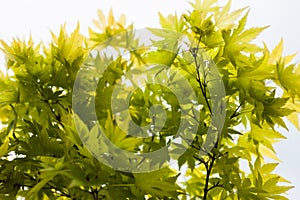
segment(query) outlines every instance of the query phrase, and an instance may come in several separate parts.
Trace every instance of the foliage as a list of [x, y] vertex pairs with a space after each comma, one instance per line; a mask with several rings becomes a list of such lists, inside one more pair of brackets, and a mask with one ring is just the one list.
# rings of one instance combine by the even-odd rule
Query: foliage
[[[72, 34], [67, 34], [64, 26], [58, 35], [53, 34], [53, 41], [50, 45], [34, 44], [33, 40], [23, 41], [16, 39], [9, 44], [1, 40], [1, 47], [6, 56], [8, 71], [13, 73], [1, 74], [0, 83], [0, 115], [3, 126], [0, 133], [0, 199], [9, 199], [24, 197], [31, 199], [287, 199], [284, 195], [291, 187], [288, 181], [272, 172], [279, 163], [272, 144], [285, 137], [275, 129], [279, 126], [287, 129], [285, 117], [299, 129], [298, 121], [300, 85], [299, 66], [291, 63], [293, 56], [282, 56], [283, 40], [271, 52], [266, 45], [258, 46], [252, 42], [266, 27], [245, 29], [248, 13], [245, 8], [231, 12], [229, 3], [223, 7], [219, 7], [216, 0], [207, 1], [197, 0], [191, 4], [192, 10], [180, 16], [174, 15], [165, 16], [159, 15], [162, 28], [183, 33], [197, 41], [197, 45], [190, 47], [190, 51], [185, 53], [192, 59], [188, 63], [177, 54], [157, 50], [149, 52], [133, 34], [120, 39], [118, 43], [109, 43], [109, 38], [125, 31], [134, 30], [133, 25], [126, 26], [124, 15], [117, 21], [111, 11], [106, 19], [102, 12], [98, 12], [99, 18], [95, 23], [98, 29], [90, 29], [90, 35], [87, 39], [79, 33], [79, 26]], [[166, 112], [166, 119], [157, 136], [148, 138], [129, 137], [117, 124], [115, 118], [112, 114], [110, 100], [114, 88], [130, 69], [137, 75], [145, 73], [137, 66], [144, 63], [161, 63], [184, 74], [195, 92], [199, 97], [199, 108], [200, 122], [194, 139], [186, 152], [178, 158], [178, 168], [188, 166], [187, 174], [181, 174], [186, 181], [181, 184], [180, 171], [167, 166], [159, 170], [147, 173], [134, 173], [115, 170], [103, 164], [94, 157], [84, 145], [74, 123], [74, 118], [84, 134], [84, 139], [95, 145], [99, 137], [95, 134], [96, 129], [91, 114], [91, 108], [95, 105], [99, 122], [106, 131], [108, 138], [117, 146], [131, 152], [145, 152], [154, 151], [168, 145], [169, 140], [178, 130], [180, 119], [180, 104], [169, 89], [159, 85], [149, 84], [143, 89], [136, 89], [129, 101], [131, 118], [138, 126], [145, 126], [154, 122], [153, 118], [149, 117], [150, 107], [159, 103]], [[200, 48], [205, 50], [216, 64], [222, 78], [226, 93], [226, 113], [224, 125], [221, 134], [212, 150], [204, 155], [201, 154], [203, 142], [207, 137], [207, 127], [212, 118], [211, 99], [207, 86], [208, 82], [204, 66], [198, 63], [198, 52]], [[99, 74], [96, 94], [84, 94], [95, 96], [95, 102], [89, 102], [84, 99], [79, 103], [84, 111], [84, 116], [76, 116], [72, 109], [73, 86], [79, 69], [87, 70], [80, 85], [87, 88], [95, 82], [90, 74]], [[92, 49], [110, 47], [118, 52], [132, 45], [140, 49], [131, 51], [129, 58], [114, 59], [108, 56], [95, 56], [88, 52]], [[176, 38], [160, 34], [153, 29], [148, 30], [163, 39], [152, 43], [153, 47], [160, 47], [164, 41], [176, 45]], [[120, 111], [124, 110], [125, 100], [121, 99], [116, 109]], [[104, 72], [101, 66], [107, 62], [113, 63]], [[166, 69], [154, 68], [152, 72], [157, 74]], [[274, 159], [274, 163], [268, 163], [266, 158]], [[98, 66], [96, 70], [90, 69], [90, 65]], [[132, 75], [131, 82], [138, 85]], [[172, 158], [172, 153], [163, 156]], [[126, 128], [130, 131], [137, 131], [130, 127]], [[249, 170], [241, 164], [247, 163]], [[162, 164], [158, 161], [152, 165]], [[193, 122], [185, 121], [188, 125]]]

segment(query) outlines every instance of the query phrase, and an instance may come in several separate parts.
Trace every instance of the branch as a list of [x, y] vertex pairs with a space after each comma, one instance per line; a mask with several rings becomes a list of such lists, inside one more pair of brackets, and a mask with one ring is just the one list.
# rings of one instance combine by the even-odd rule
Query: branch
[[[190, 51], [194, 59], [195, 64], [196, 66], [196, 70], [197, 74], [196, 79], [198, 83], [201, 90], [203, 96], [204, 96], [206, 104], [207, 104], [210, 113], [212, 116], [212, 110], [208, 100], [206, 92], [206, 88], [207, 84], [205, 82], [206, 76], [204, 72], [203, 72], [204, 78], [204, 83], [201, 82], [200, 67], [200, 63], [198, 63], [197, 58], [198, 53], [199, 49], [200, 42], [201, 40], [201, 36], [199, 36], [199, 41], [198, 39], [197, 47], [195, 48], [191, 48]], [[204, 69], [202, 70], [204, 71]]]
[[199, 158], [195, 156], [193, 156], [194, 158], [200, 162], [200, 164], [204, 164], [204, 165], [206, 169], [207, 171], [209, 167], [208, 165], [208, 162], [203, 160], [204, 159]]
[[212, 169], [216, 158], [214, 157], [213, 157], [210, 164], [209, 165], [208, 169], [207, 170], [205, 184], [203, 199], [204, 200], [206, 200], [208, 195], [208, 193], [210, 190], [209, 186], [207, 185], [209, 185], [209, 181]]
[[241, 113], [237, 113], [238, 111], [244, 103], [245, 101], [245, 99], [243, 99], [243, 100], [239, 105], [234, 112], [230, 117], [230, 119], [231, 119], [239, 115]]
[[223, 189], [224, 185], [219, 183], [219, 180], [216, 184], [212, 184], [214, 185], [212, 186], [207, 190], [209, 191], [217, 187], [222, 187]]
[[15, 118], [13, 124], [13, 128], [12, 132], [13, 130], [12, 134], [13, 132], [13, 136], [18, 142], [18, 139], [15, 134], [16, 127], [18, 122], [18, 117], [19, 119], [18, 114], [15, 109], [15, 107], [11, 104], [8, 105], [12, 108], [12, 109], [14, 113]]

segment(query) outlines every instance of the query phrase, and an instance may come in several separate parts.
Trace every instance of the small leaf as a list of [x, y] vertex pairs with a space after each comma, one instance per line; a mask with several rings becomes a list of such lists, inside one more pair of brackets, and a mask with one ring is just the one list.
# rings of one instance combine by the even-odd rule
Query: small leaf
[[7, 138], [5, 138], [4, 141], [0, 147], [0, 158], [6, 155], [7, 155], [8, 151], [9, 143], [9, 139]]

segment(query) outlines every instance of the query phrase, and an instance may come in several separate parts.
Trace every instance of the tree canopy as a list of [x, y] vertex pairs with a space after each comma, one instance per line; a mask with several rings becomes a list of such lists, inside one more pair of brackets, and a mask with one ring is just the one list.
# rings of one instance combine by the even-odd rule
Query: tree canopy
[[7, 71], [0, 74], [0, 119], [3, 126], [0, 131], [0, 199], [109, 199], [283, 199], [287, 199], [285, 193], [293, 187], [285, 178], [273, 172], [279, 163], [273, 144], [286, 137], [277, 129], [281, 127], [287, 129], [287, 120], [299, 129], [300, 65], [292, 62], [295, 55], [283, 56], [283, 40], [271, 51], [266, 44], [259, 45], [253, 42], [266, 27], [247, 28], [246, 24], [249, 11], [246, 7], [231, 12], [231, 2], [219, 7], [216, 0], [196, 0], [191, 3], [191, 9], [180, 16], [176, 14], [165, 16], [159, 13], [161, 27], [136, 30], [133, 24], [126, 24], [125, 15], [116, 20], [111, 10], [106, 17], [100, 10], [88, 37], [80, 34], [80, 25], [70, 34], [63, 25], [58, 34], [52, 33], [52, 42], [48, 45], [42, 43], [36, 44], [32, 38], [23, 41], [17, 38], [10, 43], [1, 40], [1, 49], [5, 53]]

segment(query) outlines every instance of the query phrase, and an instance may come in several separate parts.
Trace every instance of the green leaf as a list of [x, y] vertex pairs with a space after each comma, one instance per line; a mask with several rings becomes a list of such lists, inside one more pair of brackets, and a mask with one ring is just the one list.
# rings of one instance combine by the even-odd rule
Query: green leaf
[[4, 142], [1, 144], [0, 149], [0, 158], [6, 155], [7, 155], [9, 146], [9, 139], [7, 138], [5, 138]]
[[290, 94], [292, 99], [294, 99], [297, 94], [299, 97], [300, 91], [299, 92], [300, 81], [300, 75], [293, 72], [296, 70], [295, 65], [293, 65], [285, 66], [283, 61], [279, 61], [276, 66], [277, 76], [279, 84]]
[[166, 17], [164, 17], [161, 13], [157, 13], [159, 14], [159, 18], [161, 27], [167, 29], [179, 32], [183, 32], [184, 27], [184, 23], [182, 19], [178, 19], [177, 15], [169, 15]]
[[281, 39], [277, 46], [273, 49], [271, 54], [270, 57], [269, 62], [270, 64], [274, 64], [279, 61], [282, 56], [283, 50], [283, 43], [284, 43], [283, 39]]
[[177, 198], [177, 192], [181, 189], [172, 181], [168, 181], [167, 178], [174, 174], [173, 173], [173, 172], [167, 168], [163, 168], [158, 171], [145, 173], [138, 174], [134, 174], [136, 187], [137, 187], [142, 190], [149, 194], [152, 194], [153, 196], [162, 198], [163, 197], [168, 197]]
[[231, 6], [231, 0], [218, 12], [216, 12], [215, 21], [216, 19], [216, 25], [219, 29], [223, 30], [224, 29], [230, 29], [235, 27], [235, 25], [234, 23], [238, 18], [244, 12], [247, 7], [236, 10], [232, 12], [230, 12]]

